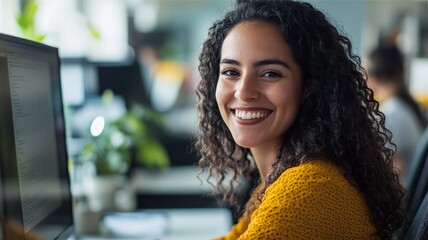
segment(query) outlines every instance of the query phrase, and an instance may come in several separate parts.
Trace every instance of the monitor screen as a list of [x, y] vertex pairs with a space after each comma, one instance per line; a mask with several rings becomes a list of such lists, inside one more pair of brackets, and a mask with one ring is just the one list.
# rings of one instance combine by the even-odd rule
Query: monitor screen
[[6, 35], [0, 34], [0, 162], [1, 206], [3, 239], [7, 240], [26, 239], [31, 239], [36, 236], [40, 239], [66, 239], [72, 231], [73, 218], [72, 211], [69, 175], [67, 165], [68, 160], [65, 141], [65, 128], [63, 112], [59, 65], [58, 49], [30, 41]]

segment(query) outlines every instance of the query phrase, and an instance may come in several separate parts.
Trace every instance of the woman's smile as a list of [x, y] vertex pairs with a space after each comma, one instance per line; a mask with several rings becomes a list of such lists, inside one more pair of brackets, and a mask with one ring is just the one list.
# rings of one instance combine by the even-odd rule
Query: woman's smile
[[244, 120], [249, 120], [260, 119], [262, 120], [268, 116], [272, 111], [270, 110], [254, 110], [236, 109], [232, 109], [232, 113], [236, 116], [237, 119]]

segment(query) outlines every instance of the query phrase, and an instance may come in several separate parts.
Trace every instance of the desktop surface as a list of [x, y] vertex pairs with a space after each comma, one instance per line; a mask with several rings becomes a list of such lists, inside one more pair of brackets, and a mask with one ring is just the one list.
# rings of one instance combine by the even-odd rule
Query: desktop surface
[[232, 218], [230, 210], [225, 208], [205, 208], [203, 209], [165, 209], [149, 210], [155, 212], [165, 212], [168, 216], [168, 225], [166, 233], [159, 236], [147, 237], [125, 237], [100, 235], [82, 235], [69, 240], [111, 240], [115, 239], [128, 240], [151, 240], [155, 239], [170, 240], [195, 240], [212, 239], [226, 234], [230, 229], [232, 225]]

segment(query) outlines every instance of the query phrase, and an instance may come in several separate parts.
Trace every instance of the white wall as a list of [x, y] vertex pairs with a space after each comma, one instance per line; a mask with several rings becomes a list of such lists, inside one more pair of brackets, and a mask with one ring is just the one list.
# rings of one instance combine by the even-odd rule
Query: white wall
[[16, 19], [16, 14], [18, 10], [19, 5], [17, 0], [0, 0], [0, 32], [3, 33], [11, 35], [17, 35], [19, 32], [15, 19]]
[[366, 12], [366, 1], [356, 0], [348, 0], [344, 1], [332, 0], [309, 0], [313, 5], [323, 11], [332, 21], [340, 31], [350, 38], [353, 45], [353, 53], [361, 56], [361, 48], [363, 40], [362, 38], [363, 22], [367, 19]]

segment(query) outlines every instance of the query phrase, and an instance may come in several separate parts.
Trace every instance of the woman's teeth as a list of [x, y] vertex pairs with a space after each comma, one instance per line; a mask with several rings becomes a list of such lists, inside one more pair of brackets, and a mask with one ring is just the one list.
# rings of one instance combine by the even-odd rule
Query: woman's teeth
[[266, 117], [269, 113], [270, 112], [264, 111], [246, 111], [236, 110], [235, 113], [238, 118], [245, 119], [256, 119]]

